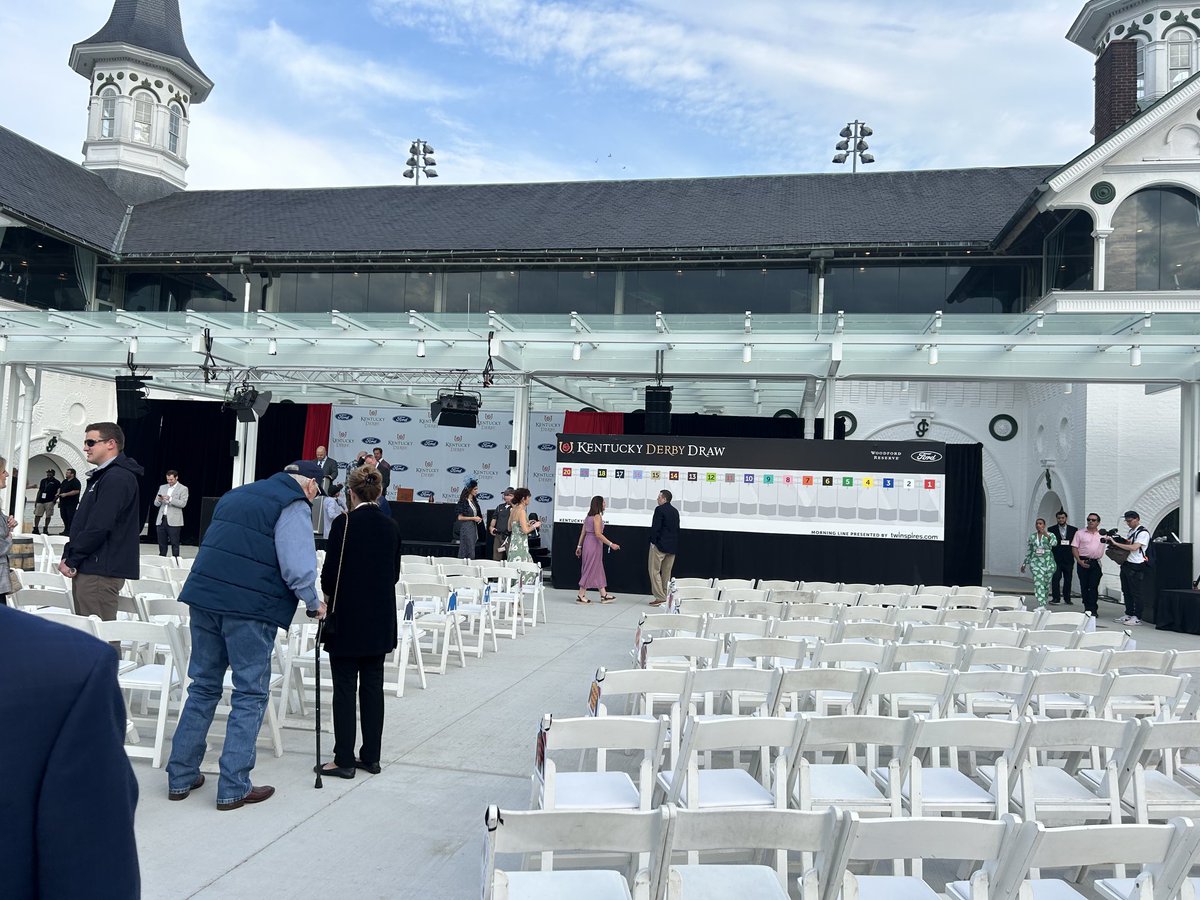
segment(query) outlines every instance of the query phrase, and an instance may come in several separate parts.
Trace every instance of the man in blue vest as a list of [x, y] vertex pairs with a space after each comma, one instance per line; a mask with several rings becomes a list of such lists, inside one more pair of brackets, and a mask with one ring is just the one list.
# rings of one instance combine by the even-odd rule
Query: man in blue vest
[[179, 599], [190, 606], [192, 651], [188, 675], [192, 681], [174, 738], [167, 768], [170, 800], [182, 800], [206, 781], [199, 768], [205, 754], [207, 733], [222, 693], [225, 669], [232, 669], [232, 702], [220, 764], [216, 809], [226, 811], [269, 799], [275, 788], [265, 785], [253, 786], [250, 775], [256, 761], [256, 743], [269, 697], [272, 650], [278, 628], [289, 628], [299, 601], [320, 618], [327, 610], [316, 589], [317, 574], [311, 503], [320, 491], [321, 468], [309, 459], [289, 464], [282, 473], [229, 491], [218, 503]]

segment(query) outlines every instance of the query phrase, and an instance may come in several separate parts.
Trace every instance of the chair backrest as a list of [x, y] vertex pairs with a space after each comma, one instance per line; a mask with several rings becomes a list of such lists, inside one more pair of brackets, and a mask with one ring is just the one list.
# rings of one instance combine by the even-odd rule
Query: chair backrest
[[75, 615], [58, 609], [44, 609], [30, 612], [42, 619], [78, 630], [95, 637], [97, 633], [95, 624], [101, 620], [95, 616], [88, 617]]
[[858, 601], [858, 592], [846, 592], [835, 590], [823, 590], [816, 593], [814, 598], [814, 602], [837, 606], [854, 606]]
[[857, 583], [852, 583], [842, 582], [839, 586], [840, 591], [854, 593], [866, 593], [873, 594], [879, 589], [879, 584]]
[[1031, 763], [1037, 765], [1045, 762], [1040, 754], [1063, 754], [1064, 759], [1078, 766], [1089, 764], [1085, 756], [1092, 751], [1099, 751], [1099, 765], [1110, 759], [1116, 760], [1130, 746], [1141, 739], [1140, 724], [1136, 719], [1118, 720], [1078, 717], [1073, 718], [1033, 719], [1028, 728], [1025, 745]]
[[1123, 673], [1143, 672], [1152, 673], [1169, 673], [1172, 669], [1173, 663], [1176, 658], [1176, 651], [1168, 650], [1164, 651], [1148, 650], [1115, 650], [1109, 655], [1108, 670]]
[[685, 586], [681, 587], [677, 585], [676, 592], [676, 598], [679, 600], [705, 600], [716, 601], [720, 593], [719, 589], [701, 585]]
[[776, 683], [772, 696], [768, 698], [768, 715], [782, 715], [784, 700], [790, 696], [826, 692], [835, 692], [849, 697], [849, 709], [851, 713], [859, 712], [863, 703], [871, 670], [862, 669], [811, 668], [782, 669]]
[[990, 627], [1000, 627], [1036, 629], [1043, 615], [1043, 610], [1027, 610], [1023, 609], [998, 609], [993, 611], [989, 623]]
[[929, 669], [934, 667], [948, 671], [959, 668], [965, 650], [962, 646], [942, 643], [901, 643], [894, 646], [890, 662], [891, 669], [902, 671], [909, 669]]
[[989, 624], [992, 614], [991, 610], [966, 608], [942, 608], [940, 622], [944, 624], [959, 624], [970, 627], [984, 627]]
[[969, 646], [975, 647], [989, 645], [995, 645], [1015, 647], [1021, 646], [1027, 633], [1025, 629], [982, 627], [973, 627], [966, 633], [965, 640]]
[[662, 666], [676, 668], [689, 665], [699, 668], [711, 666], [721, 653], [721, 642], [715, 639], [692, 637], [668, 637], [656, 638], [650, 637], [643, 640], [639, 654], [639, 659], [644, 669]]
[[902, 698], [908, 698], [909, 707], [916, 697], [929, 698], [933, 716], [945, 715], [946, 704], [952, 700], [950, 689], [957, 672], [949, 671], [892, 671], [871, 671], [866, 693], [864, 712], [874, 715], [880, 714], [880, 698], [889, 698], [892, 716], [909, 715], [909, 710], [900, 702]]
[[786, 604], [787, 611], [786, 618], [790, 620], [815, 620], [819, 621], [837, 623], [840, 618], [840, 607], [810, 602], [795, 602]]
[[419, 557], [402, 557], [401, 566], [401, 571], [403, 575], [437, 575], [441, 574], [438, 566], [428, 562], [427, 558]]
[[1039, 668], [1044, 671], [1078, 671], [1102, 673], [1108, 670], [1110, 651], [1098, 650], [1055, 648], [1047, 648], [1039, 663]]
[[873, 667], [879, 669], [887, 669], [893, 644], [861, 642], [842, 643], [821, 643], [814, 653], [814, 665], [830, 667]]
[[479, 577], [479, 569], [472, 563], [450, 562], [440, 562], [437, 567], [440, 574], [444, 576], [458, 575], [462, 575], [474, 577]]
[[911, 757], [904, 757], [903, 750], [913, 745], [920, 721], [919, 715], [901, 718], [862, 714], [825, 716], [805, 714], [799, 718], [800, 729], [797, 733], [797, 742], [792, 752], [790, 782], [807, 755], [829, 750], [846, 751], [845, 763], [864, 767], [868, 773], [878, 767], [881, 748], [891, 748], [891, 760], [899, 764], [899, 784], [903, 784], [911, 765]]
[[873, 592], [864, 592], [860, 593], [860, 604], [868, 604], [876, 606], [891, 607], [898, 607], [902, 606], [907, 595], [903, 594], [890, 592], [875, 591]]
[[986, 609], [990, 611], [1001, 610], [1021, 610], [1025, 609], [1025, 602], [1023, 597], [1018, 595], [1001, 595], [999, 596], [992, 596], [987, 599]]
[[430, 599], [447, 600], [452, 590], [448, 585], [423, 580], [419, 581], [411, 581], [402, 577], [398, 587], [403, 589], [404, 594], [411, 599]]
[[705, 578], [685, 577], [687, 578], [676, 578], [676, 589], [689, 590], [700, 588], [712, 588], [713, 579]]
[[159, 581], [166, 581], [170, 579], [170, 572], [177, 571], [174, 566], [149, 564], [142, 560], [139, 565], [139, 576], [141, 578]]
[[787, 605], [767, 599], [765, 600], [745, 600], [739, 601], [730, 608], [730, 614], [742, 616], [751, 616], [768, 619], [781, 619], [786, 617], [788, 610]]
[[539, 724], [538, 739], [538, 752], [550, 752], [564, 750], [618, 750], [639, 751], [648, 756], [658, 756], [664, 743], [667, 727], [665, 718], [646, 718], [630, 716], [584, 717], [555, 717], [545, 714]]
[[1030, 692], [1030, 701], [1038, 712], [1044, 713], [1047, 699], [1052, 702], [1065, 695], [1069, 695], [1072, 701], [1085, 701], [1087, 714], [1095, 716], [1102, 715], [1115, 675], [1073, 671], [1047, 671], [1043, 670], [1036, 673]]
[[755, 589], [755, 579], [727, 578], [717, 578], [712, 581], [711, 586], [720, 590], [751, 589]]
[[1131, 699], [1135, 706], [1149, 706], [1145, 711], [1147, 715], [1160, 716], [1170, 719], [1180, 712], [1192, 678], [1191, 674], [1172, 675], [1160, 673], [1112, 673], [1112, 680], [1106, 700], [1106, 714], [1120, 716]]
[[1023, 646], [1036, 646], [1048, 649], [1053, 648], [1069, 649], [1074, 647], [1082, 633], [1077, 631], [1062, 629], [1040, 629], [1021, 630]]
[[926, 624], [933, 625], [942, 624], [941, 611], [923, 607], [906, 606], [902, 604], [894, 611], [893, 622], [901, 625], [916, 624]]
[[1073, 646], [1080, 649], [1100, 649], [1123, 650], [1130, 646], [1130, 637], [1128, 632], [1116, 630], [1112, 631], [1085, 632], [1079, 633]]
[[773, 602], [783, 604], [795, 604], [810, 603], [814, 602], [815, 592], [796, 589], [772, 589], [769, 599]]
[[761, 579], [757, 581], [756, 587], [761, 590], [778, 591], [789, 591], [796, 590], [799, 585], [799, 581], [793, 581], [777, 579]]
[[143, 596], [138, 598], [143, 620], [153, 622], [165, 619], [176, 624], [182, 624], [190, 621], [190, 606], [175, 599], [167, 597]]
[[684, 727], [684, 735], [680, 751], [683, 759], [700, 752], [771, 747], [786, 751], [795, 744], [797, 727], [802, 724], [802, 720], [792, 717], [753, 716], [706, 718], [689, 716]]
[[[695, 670], [687, 669], [626, 669], [609, 671], [602, 667], [597, 671], [589, 693], [588, 712], [595, 716], [631, 714], [651, 714], [655, 698], [666, 697], [679, 698], [690, 692], [689, 684]], [[607, 707], [612, 697], [626, 697], [625, 713], [614, 713]]]
[[729, 610], [729, 603], [723, 600], [713, 599], [684, 599], [677, 602], [679, 613], [701, 616], [710, 615], [717, 615], [722, 616], [727, 614]]
[[770, 591], [756, 589], [749, 587], [722, 587], [720, 595], [720, 599], [727, 601], [734, 605], [745, 602], [767, 601]]
[[964, 645], [965, 627], [957, 624], [910, 624], [906, 626], [903, 638], [904, 643], [936, 643], [953, 645], [960, 648]]
[[451, 590], [459, 592], [459, 600], [464, 600], [468, 597], [477, 602], [481, 599], [488, 583], [483, 577], [464, 575], [445, 575], [446, 584]]
[[937, 609], [941, 609], [947, 606], [947, 602], [950, 596], [947, 592], [918, 591], [909, 595], [905, 605], [929, 607]]
[[798, 589], [813, 592], [834, 592], [838, 591], [840, 583], [824, 581], [801, 581]]
[[882, 642], [898, 642], [903, 634], [903, 627], [892, 623], [872, 621], [851, 621], [843, 625], [839, 633], [839, 641], [844, 642], [859, 641]]
[[860, 605], [841, 607], [839, 619], [844, 623], [857, 622], [875, 622], [892, 624], [896, 611], [896, 607], [889, 607], [864, 604]]
[[19, 576], [22, 583], [22, 590], [37, 588], [63, 591], [67, 591], [71, 588], [68, 581], [59, 571], [45, 572], [22, 570]]
[[1047, 630], [1052, 629], [1057, 630], [1082, 631], [1088, 620], [1086, 612], [1060, 611], [1050, 611], [1045, 613], [1039, 626], [1039, 630]]
[[883, 584], [879, 586], [879, 591], [904, 595], [909, 595], [916, 593], [918, 586], [910, 584]]
[[683, 613], [644, 613], [640, 618], [635, 634], [635, 644], [640, 645], [642, 637], [650, 635], [675, 636], [703, 636], [706, 621], [706, 617], [702, 615]]
[[786, 620], [775, 620], [770, 636], [775, 637], [804, 638], [813, 641], [831, 642], [837, 634], [838, 628], [837, 622], [812, 619], [788, 619]]
[[764, 638], [768, 633], [773, 623], [764, 619], [734, 615], [727, 616], [713, 616], [706, 619], [704, 633], [705, 637], [716, 637], [721, 638], [741, 634]]
[[972, 597], [979, 597], [988, 598], [991, 594], [991, 589], [985, 586], [969, 585], [960, 585], [955, 587], [953, 594], [955, 598], [971, 596]]
[[1196, 650], [1178, 650], [1174, 651], [1174, 657], [1171, 664], [1170, 672], [1174, 673], [1187, 672], [1195, 674], [1200, 672], [1200, 649]]
[[1006, 756], [1010, 762], [1014, 759], [1022, 746], [1031, 718], [1009, 719], [978, 717], [950, 717], [946, 718], [923, 718], [917, 733], [915, 747], [979, 751], [996, 751]]
[[990, 707], [1006, 705], [996, 697], [1006, 698], [1009, 710], [1015, 715], [1023, 715], [1026, 709], [1036, 673], [1027, 671], [972, 670], [959, 673], [951, 688], [952, 695], [962, 702], [967, 711], [973, 711], [976, 702], [986, 702]]
[[75, 613], [72, 595], [64, 590], [31, 587], [23, 589], [12, 595], [11, 602], [19, 608], [42, 607], [49, 607], [66, 610], [70, 613]]
[[1037, 668], [1044, 650], [1036, 647], [1016, 647], [992, 645], [978, 646], [967, 644], [961, 668], [965, 671], [987, 668], [995, 668], [1025, 672]]
[[772, 668], [776, 666], [791, 668], [801, 665], [808, 656], [808, 643], [802, 639], [779, 637], [765, 637], [755, 638], [739, 637], [734, 640], [728, 655], [732, 663], [737, 660], [748, 659], [761, 668]]

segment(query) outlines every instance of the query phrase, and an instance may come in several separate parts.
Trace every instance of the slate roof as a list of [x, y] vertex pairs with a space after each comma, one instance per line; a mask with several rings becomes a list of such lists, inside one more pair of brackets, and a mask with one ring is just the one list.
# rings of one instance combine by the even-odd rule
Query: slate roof
[[54, 231], [97, 249], [111, 251], [116, 245], [127, 207], [107, 186], [100, 176], [0, 126], [0, 210], [8, 211], [21, 218], [41, 223]]
[[403, 186], [282, 190], [183, 191], [136, 207], [122, 246], [124, 256], [169, 256], [173, 253], [255, 254], [570, 250], [695, 249], [915, 244], [988, 245], [1054, 167], [1016, 167], [845, 174], [822, 174], [528, 184]]
[[105, 25], [93, 36], [76, 44], [75, 48], [98, 44], [124, 43], [177, 58], [202, 75], [202, 71], [191, 55], [184, 38], [178, 0], [115, 0], [114, 7]]

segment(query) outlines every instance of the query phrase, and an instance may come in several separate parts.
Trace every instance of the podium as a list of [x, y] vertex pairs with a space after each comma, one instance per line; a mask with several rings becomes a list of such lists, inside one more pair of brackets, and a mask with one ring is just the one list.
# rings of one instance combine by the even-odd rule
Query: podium
[[1142, 620], [1156, 625], [1159, 618], [1158, 609], [1167, 602], [1164, 593], [1191, 589], [1193, 577], [1191, 568], [1193, 544], [1189, 543], [1176, 543], [1154, 542], [1152, 552], [1154, 563], [1145, 580]]

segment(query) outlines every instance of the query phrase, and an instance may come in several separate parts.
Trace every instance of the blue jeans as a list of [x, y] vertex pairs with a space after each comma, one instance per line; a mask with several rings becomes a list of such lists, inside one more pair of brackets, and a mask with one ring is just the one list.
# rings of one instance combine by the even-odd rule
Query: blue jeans
[[256, 743], [269, 697], [272, 649], [277, 632], [275, 624], [216, 613], [192, 607], [190, 624], [192, 651], [188, 673], [191, 680], [185, 705], [173, 738], [171, 755], [167, 767], [170, 793], [186, 792], [197, 779], [206, 748], [206, 738], [216, 707], [222, 697], [225, 671], [232, 668], [232, 704], [219, 766], [218, 803], [234, 802], [245, 797], [252, 788], [250, 773], [256, 762]]

